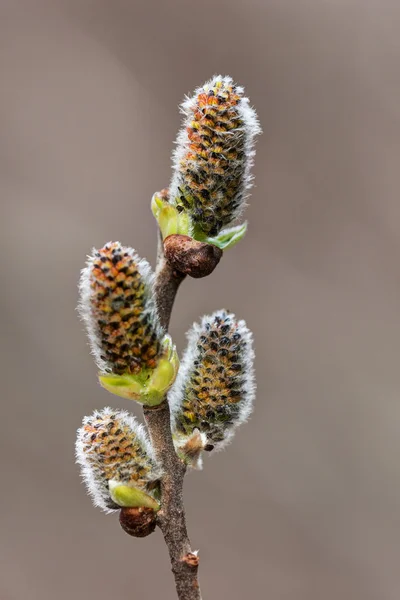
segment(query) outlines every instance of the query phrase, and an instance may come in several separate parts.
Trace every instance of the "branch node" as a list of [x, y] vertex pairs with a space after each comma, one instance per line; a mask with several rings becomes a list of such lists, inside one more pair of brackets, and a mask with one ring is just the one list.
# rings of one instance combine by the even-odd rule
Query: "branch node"
[[195, 568], [197, 569], [199, 565], [199, 557], [197, 553], [188, 552], [185, 556], [182, 557], [181, 561], [191, 568]]
[[160, 404], [152, 406], [150, 405], [145, 405], [143, 408], [144, 415], [146, 416], [147, 413], [153, 413], [159, 411], [165, 410], [165, 406], [167, 402], [166, 396], [163, 401]]

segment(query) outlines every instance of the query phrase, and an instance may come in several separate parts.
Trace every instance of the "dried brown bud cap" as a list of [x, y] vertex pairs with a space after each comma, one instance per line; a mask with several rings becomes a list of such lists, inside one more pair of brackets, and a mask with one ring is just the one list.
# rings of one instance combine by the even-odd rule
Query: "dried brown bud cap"
[[122, 529], [128, 534], [135, 537], [145, 537], [151, 534], [155, 530], [156, 524], [156, 513], [153, 509], [145, 507], [141, 507], [137, 508], [122, 508], [120, 511], [119, 519]]
[[223, 254], [222, 250], [216, 246], [202, 242], [197, 241], [186, 235], [174, 234], [167, 237], [164, 241], [164, 249], [165, 255], [170, 265], [177, 271], [195, 278], [201, 278], [211, 274], [218, 264]]
[[199, 565], [199, 557], [197, 553], [195, 552], [191, 552], [187, 554], [181, 559], [183, 563], [192, 568], [197, 569]]

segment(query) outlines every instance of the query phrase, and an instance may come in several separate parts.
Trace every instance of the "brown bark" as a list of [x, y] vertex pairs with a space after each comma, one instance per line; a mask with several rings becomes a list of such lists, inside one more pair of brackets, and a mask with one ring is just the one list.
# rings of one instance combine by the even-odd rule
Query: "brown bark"
[[160, 321], [165, 330], [168, 330], [169, 322], [176, 294], [181, 283], [185, 277], [184, 274], [174, 269], [168, 262], [162, 251], [162, 244], [158, 254], [158, 262], [156, 271], [155, 292], [156, 300]]
[[[186, 527], [185, 514], [183, 499], [183, 484], [186, 467], [176, 454], [173, 443], [170, 426], [170, 412], [168, 403], [166, 400], [156, 408], [145, 408], [144, 412], [146, 421], [156, 455], [164, 469], [164, 475], [161, 482], [162, 507], [157, 516], [157, 523], [161, 530], [168, 548], [177, 591], [179, 600], [200, 600], [201, 596], [198, 581], [198, 558], [192, 551]], [[191, 560], [193, 554], [197, 560]]]
[[[179, 600], [202, 600], [198, 580], [198, 556], [192, 551], [186, 527], [185, 514], [183, 499], [183, 483], [186, 470], [186, 466], [176, 454], [172, 438], [170, 423], [170, 411], [167, 398], [158, 407], [144, 407], [144, 414], [156, 456], [165, 471], [161, 481], [161, 494], [162, 502], [161, 509], [157, 515], [157, 523], [163, 534], [169, 553]], [[156, 271], [155, 294], [160, 320], [164, 328], [168, 329], [171, 313], [177, 291], [185, 275], [173, 268], [168, 262], [164, 255], [162, 243], [159, 243], [158, 262]]]

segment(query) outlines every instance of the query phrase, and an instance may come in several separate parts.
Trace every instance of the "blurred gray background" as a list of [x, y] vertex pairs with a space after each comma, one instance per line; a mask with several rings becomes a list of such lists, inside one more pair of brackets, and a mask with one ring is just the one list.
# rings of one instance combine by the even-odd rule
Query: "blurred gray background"
[[206, 280], [184, 282], [176, 306], [170, 329], [181, 350], [186, 329], [202, 314], [225, 306], [238, 314], [256, 333], [258, 395], [253, 419], [240, 430], [229, 450], [205, 461], [204, 471], [187, 476], [185, 494], [191, 540], [201, 555], [201, 582], [205, 599], [332, 600], [397, 600], [400, 596], [400, 402], [400, 275], [400, 164], [400, 4], [395, 0], [141, 0], [0, 0], [1, 396], [1, 470], [0, 599], [7, 600], [84, 600], [176, 598], [166, 550], [159, 532], [143, 541], [131, 539], [120, 530], [116, 519], [92, 508], [74, 464], [75, 431], [84, 415], [109, 403], [141, 414], [140, 408], [101, 390], [76, 310], [78, 273], [90, 249], [112, 239], [133, 246], [154, 264], [156, 229], [148, 206], [153, 192], [169, 184], [170, 152], [180, 121], [177, 106], [184, 95], [216, 73], [228, 74], [245, 86], [265, 130], [257, 145], [256, 182], [247, 216], [251, 224], [245, 241], [227, 253], [218, 269]]

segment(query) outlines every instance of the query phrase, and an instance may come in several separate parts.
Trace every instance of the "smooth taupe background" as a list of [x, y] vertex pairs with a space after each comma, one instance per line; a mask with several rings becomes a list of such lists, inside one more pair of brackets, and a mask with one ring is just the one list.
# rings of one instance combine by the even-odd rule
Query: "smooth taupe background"
[[188, 475], [185, 488], [188, 519], [194, 548], [199, 548], [204, 599], [331, 600], [398, 600], [400, 593], [400, 400], [399, 156], [400, 152], [400, 4], [395, 0], [172, 0], [64, 0], [0, 0], [1, 377], [1, 473], [0, 600], [86, 600], [175, 598], [166, 552], [159, 533], [141, 541], [131, 539], [120, 530], [115, 516], [106, 516], [91, 506], [74, 465], [74, 437], [83, 415], [107, 404], [131, 409], [140, 416], [140, 409], [101, 390], [76, 311], [78, 274], [91, 247], [117, 239], [155, 261], [155, 224], [148, 208], [151, 194], [169, 183], [170, 151], [179, 123], [177, 105], [187, 93], [215, 73], [229, 74], [244, 85], [259, 114], [265, 132], [258, 144], [255, 188], [247, 215], [251, 225], [245, 241], [227, 253], [217, 271], [205, 281], [187, 281], [182, 288], [172, 322], [172, 334], [182, 349], [185, 331], [199, 315], [225, 306], [247, 320], [256, 335], [258, 395], [253, 418], [238, 434], [229, 450], [206, 461], [204, 472]]

